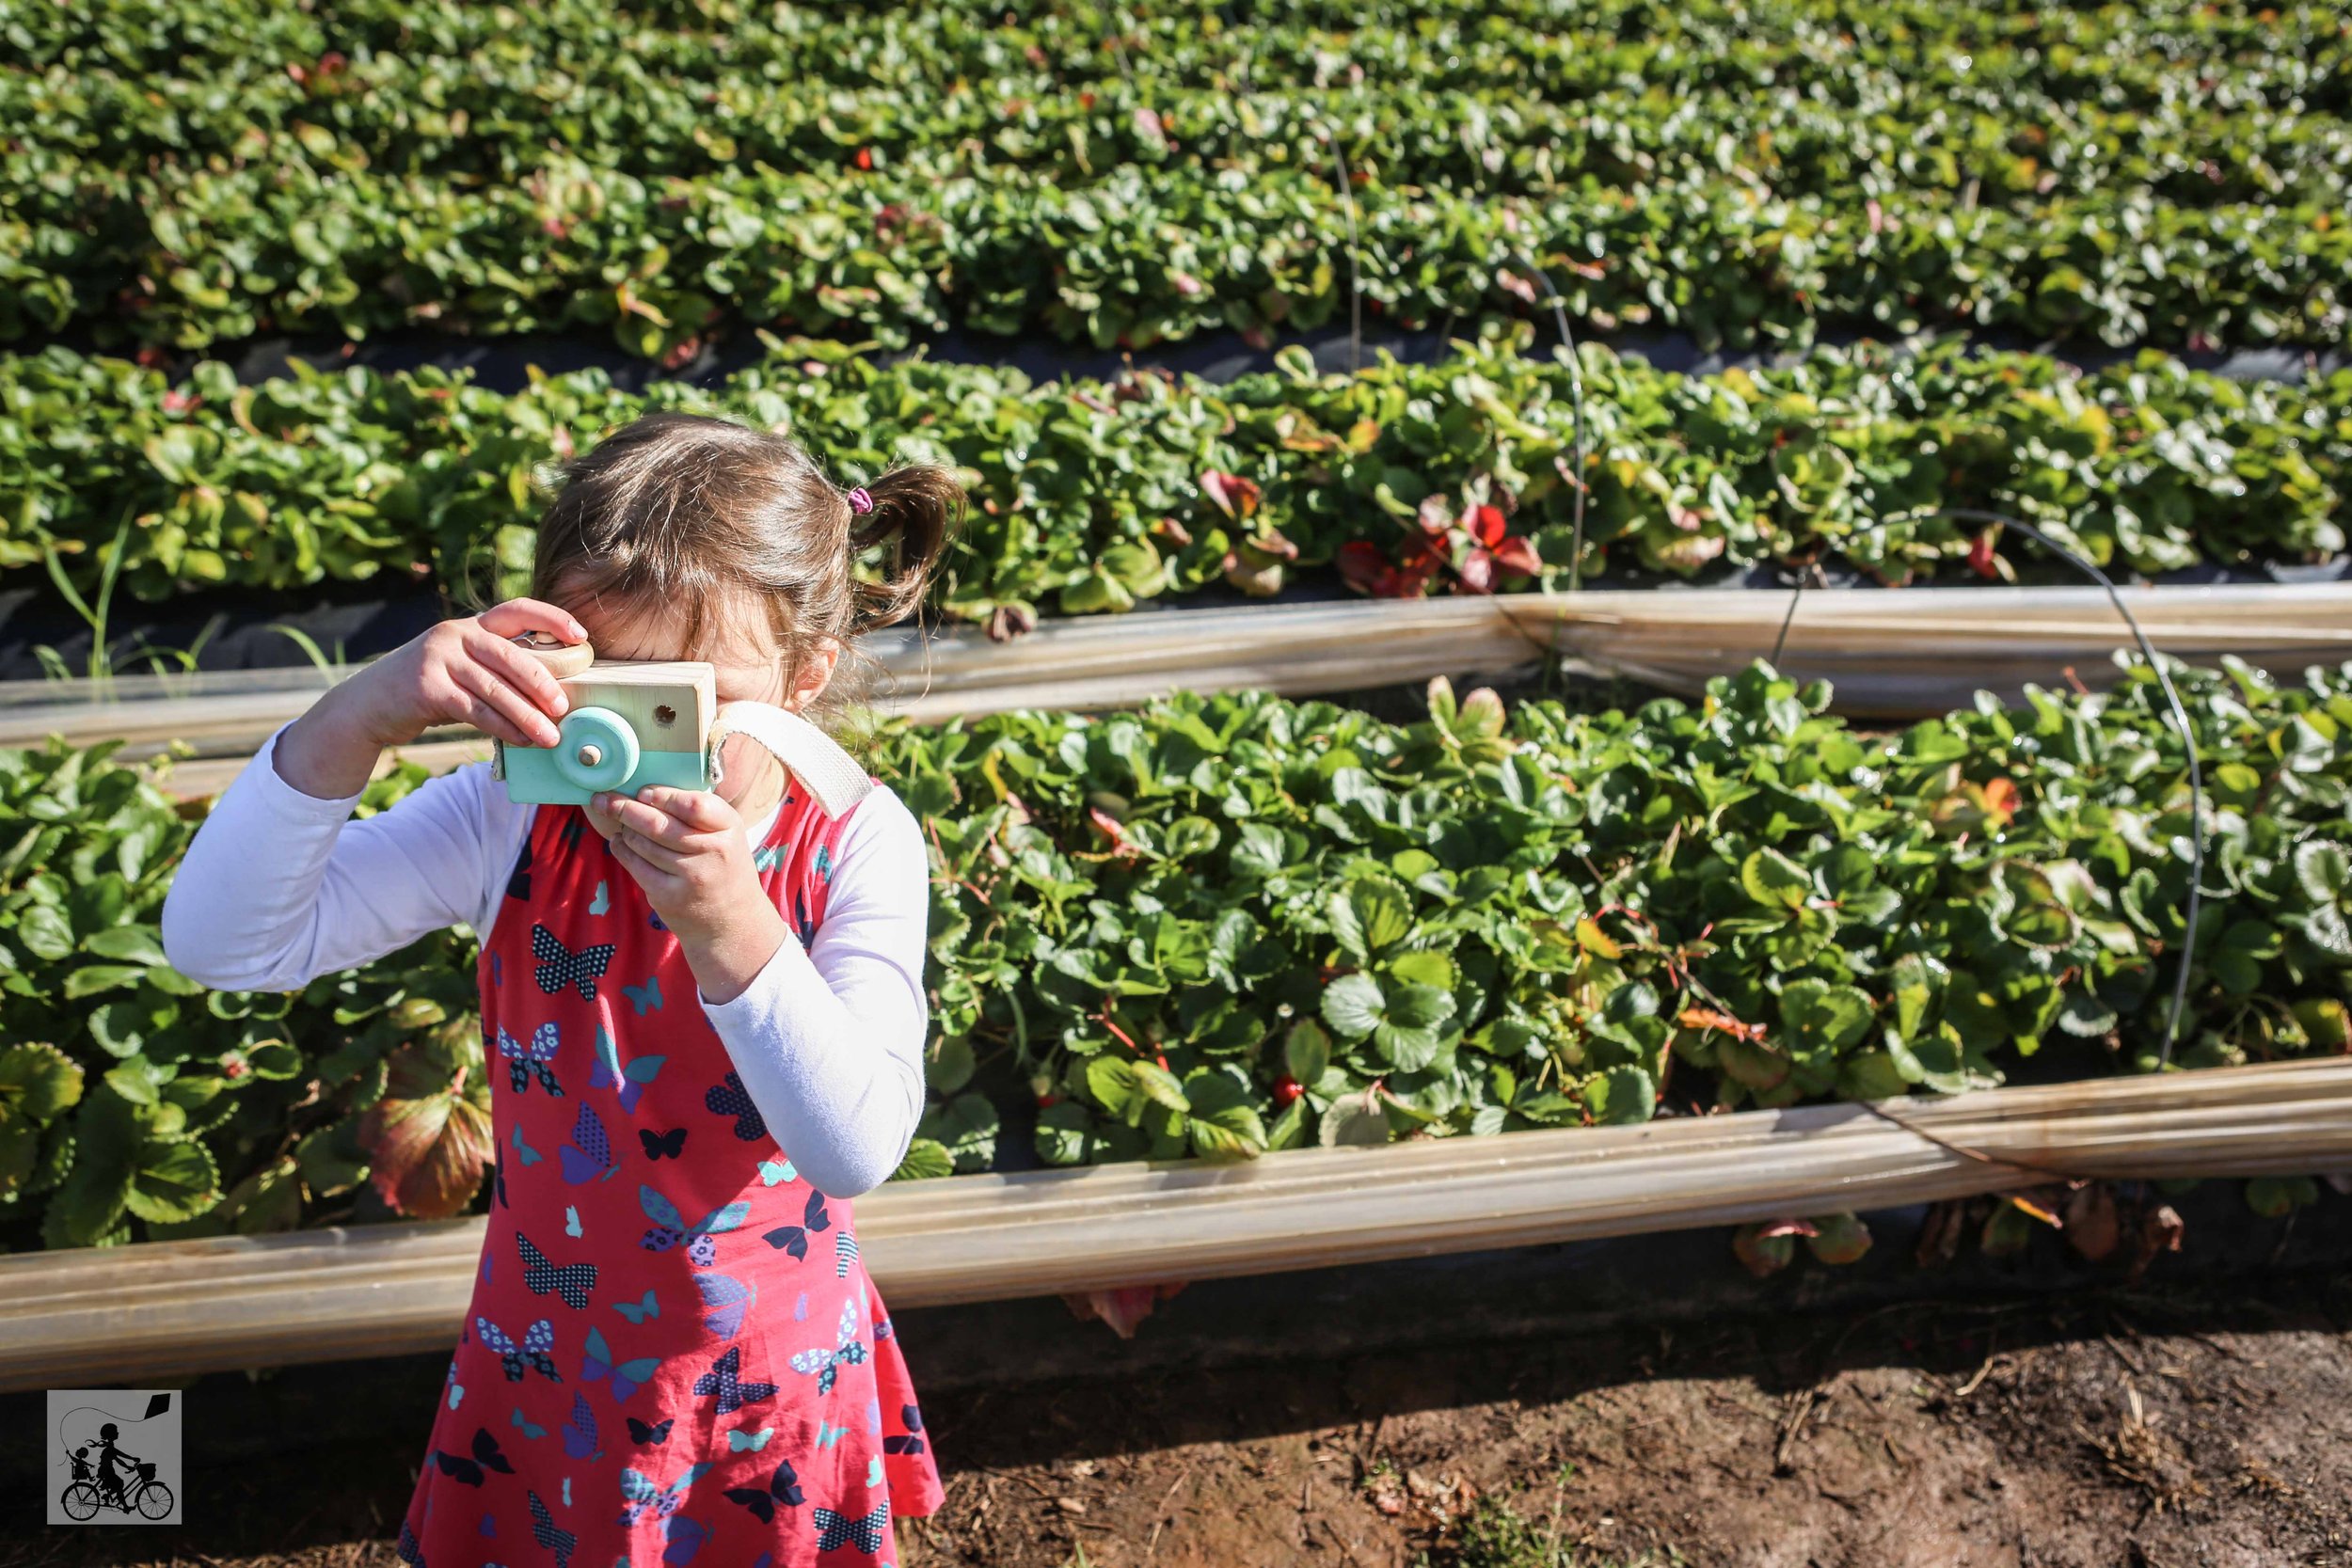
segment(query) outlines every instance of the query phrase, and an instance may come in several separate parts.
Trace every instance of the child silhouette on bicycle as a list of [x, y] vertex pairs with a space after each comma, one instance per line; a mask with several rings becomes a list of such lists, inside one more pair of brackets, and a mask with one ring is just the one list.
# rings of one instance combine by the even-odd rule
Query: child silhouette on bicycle
[[113, 1422], [103, 1424], [100, 1433], [101, 1441], [98, 1467], [101, 1487], [108, 1494], [108, 1500], [119, 1507], [126, 1503], [127, 1479], [139, 1462], [115, 1444], [119, 1430]]

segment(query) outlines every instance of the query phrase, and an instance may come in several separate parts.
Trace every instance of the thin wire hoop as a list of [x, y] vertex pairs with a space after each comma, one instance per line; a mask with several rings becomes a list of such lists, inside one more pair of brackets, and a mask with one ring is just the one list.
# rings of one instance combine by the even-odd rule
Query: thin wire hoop
[[[2178, 961], [2158, 1069], [2170, 1067], [2184, 1014], [2201, 914], [2206, 811], [2201, 760], [2190, 718], [2161, 656], [2125, 603], [2116, 585], [2095, 563], [2037, 528], [2007, 514], [1978, 508], [1949, 507], [1926, 509], [1864, 521], [1856, 531], [1868, 531], [1898, 522], [1947, 518], [2012, 527], [2084, 574], [2106, 593], [2156, 677], [2186, 754], [2190, 786], [2190, 884], [2185, 905], [2186, 928]], [[1561, 296], [1532, 256], [1522, 251], [1514, 258], [1541, 282], [1565, 351], [1574, 414], [1573, 548], [1569, 591], [1581, 592], [1584, 532], [1586, 427], [1582, 369]], [[1806, 582], [1802, 573], [1794, 585], [1769, 662], [1778, 668]]]
[[[2102, 589], [2129, 629], [2159, 684], [2186, 753], [2190, 785], [2190, 885], [2185, 907], [2186, 931], [2176, 974], [2164, 1044], [2159, 1059], [2160, 1069], [2169, 1067], [2185, 1007], [2201, 910], [2206, 812], [2201, 761], [2189, 717], [2160, 655], [2126, 604], [2114, 582], [2091, 562], [2042, 531], [2008, 514], [1984, 509], [1955, 507], [1924, 509], [1865, 521], [1856, 531], [1869, 531], [1899, 522], [1922, 521], [1939, 517], [2014, 528], [2086, 575]], [[1777, 669], [1807, 581], [1801, 573], [1793, 586], [1770, 661]]]

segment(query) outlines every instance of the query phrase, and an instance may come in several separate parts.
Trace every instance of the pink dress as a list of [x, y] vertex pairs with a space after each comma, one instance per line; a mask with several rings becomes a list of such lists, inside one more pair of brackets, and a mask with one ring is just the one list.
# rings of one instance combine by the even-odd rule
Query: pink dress
[[[656, 1563], [731, 1568], [896, 1562], [894, 1519], [935, 1512], [944, 1495], [909, 1376], [882, 1303], [858, 1257], [851, 1204], [816, 1192], [769, 1134], [706, 1015], [680, 946], [578, 807], [540, 807], [478, 968], [498, 1153], [485, 1251], [418, 1484], [399, 1532], [399, 1556], [416, 1568], [646, 1568]], [[754, 858], [763, 885], [805, 943], [824, 917], [830, 870], [848, 817], [830, 818], [796, 789]]]

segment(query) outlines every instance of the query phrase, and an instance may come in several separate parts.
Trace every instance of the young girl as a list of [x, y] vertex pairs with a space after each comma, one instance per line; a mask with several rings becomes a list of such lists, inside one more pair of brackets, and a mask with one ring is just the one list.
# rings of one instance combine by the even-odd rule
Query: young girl
[[[340, 684], [275, 736], [221, 799], [190, 847], [162, 916], [167, 954], [182, 972], [223, 989], [293, 989], [462, 921], [482, 936], [478, 974], [498, 1161], [477, 1280], [398, 1548], [418, 1568], [650, 1568], [657, 1563], [740, 1568], [895, 1560], [894, 1519], [934, 1512], [943, 1494], [898, 1341], [857, 1253], [850, 1197], [885, 1180], [908, 1148], [922, 1104], [928, 874], [922, 834], [902, 801], [880, 784], [837, 817], [743, 734], [726, 739], [715, 789], [597, 796], [588, 806], [515, 806], [485, 764], [456, 769], [365, 821], [347, 819], [383, 749], [456, 721], [515, 745], [553, 745], [565, 694], [515, 640], [541, 632], [614, 658], [693, 658], [716, 665], [718, 698], [810, 711], [850, 637], [914, 607], [961, 499], [944, 469], [907, 467], [844, 493], [788, 440], [719, 420], [659, 414], [624, 428], [574, 466], [539, 529], [532, 596], [440, 626]], [[788, 726], [811, 780], [845, 760], [817, 730]], [[850, 563], [877, 545], [891, 556], [882, 586], [857, 581]]]

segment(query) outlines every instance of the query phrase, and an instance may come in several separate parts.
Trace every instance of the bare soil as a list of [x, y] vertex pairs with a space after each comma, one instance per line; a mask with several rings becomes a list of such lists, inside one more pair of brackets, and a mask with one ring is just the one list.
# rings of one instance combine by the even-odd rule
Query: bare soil
[[[1624, 1564], [1770, 1565], [1773, 1568], [2264, 1568], [2352, 1564], [2352, 1279], [2308, 1276], [2251, 1281], [2240, 1291], [2108, 1293], [2005, 1305], [1912, 1304], [1858, 1312], [1668, 1329], [1640, 1326], [1546, 1342], [1475, 1343], [1337, 1360], [1300, 1358], [1126, 1380], [944, 1393], [927, 1402], [949, 1492], [941, 1515], [902, 1525], [902, 1568], [1215, 1568], [1311, 1563], [1343, 1568], [1612, 1568]], [[0, 1563], [228, 1568], [393, 1568], [388, 1528], [407, 1499], [415, 1457], [405, 1421], [382, 1444], [321, 1450], [300, 1465], [190, 1475], [189, 1526], [177, 1531], [20, 1528], [0, 1536]]]

